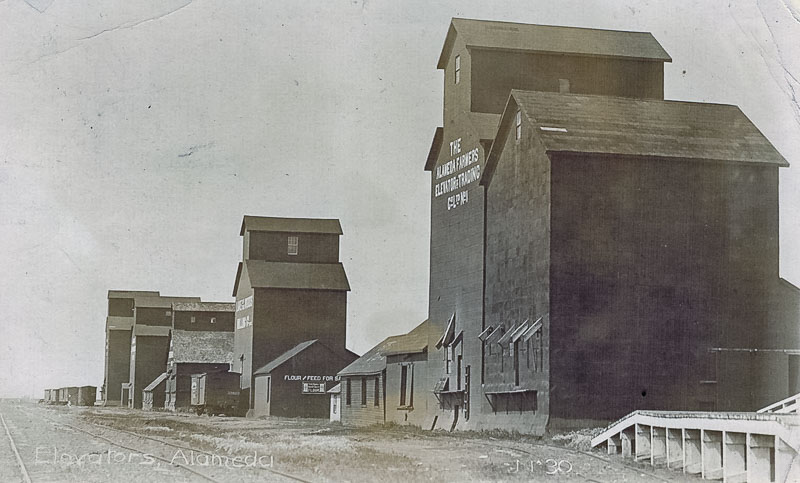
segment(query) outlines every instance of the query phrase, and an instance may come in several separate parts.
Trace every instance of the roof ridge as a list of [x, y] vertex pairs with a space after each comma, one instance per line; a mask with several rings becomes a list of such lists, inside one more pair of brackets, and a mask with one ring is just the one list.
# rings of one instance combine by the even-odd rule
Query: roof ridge
[[521, 26], [528, 27], [547, 27], [567, 29], [588, 30], [592, 31], [607, 32], [629, 33], [649, 35], [652, 35], [652, 32], [648, 31], [613, 29], [598, 28], [594, 27], [585, 27], [570, 25], [563, 25], [545, 24], [533, 23], [517, 22], [502, 20], [491, 20], [460, 17], [452, 17], [450, 21], [460, 21], [477, 22], [489, 24], [491, 23]]
[[527, 89], [511, 89], [511, 94], [536, 95], [574, 97], [601, 98], [605, 98], [624, 101], [625, 102], [640, 102], [665, 103], [710, 106], [720, 106], [740, 108], [737, 104], [717, 102], [710, 102], [674, 99], [642, 98], [623, 96], [599, 94], [583, 93], [572, 92], [564, 93], [549, 91], [542, 91]]

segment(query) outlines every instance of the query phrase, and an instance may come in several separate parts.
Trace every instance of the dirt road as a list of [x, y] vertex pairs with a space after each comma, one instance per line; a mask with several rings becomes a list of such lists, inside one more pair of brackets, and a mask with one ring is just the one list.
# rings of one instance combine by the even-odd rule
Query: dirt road
[[12, 440], [31, 481], [323, 481], [530, 481], [700, 481], [675, 472], [636, 465], [620, 459], [609, 459], [601, 453], [585, 453], [535, 440], [476, 434], [433, 433], [402, 428], [378, 428], [352, 429], [325, 421], [275, 418], [253, 420], [104, 408], [72, 408], [41, 405], [0, 400], [0, 410], [11, 438], [0, 428], [4, 440], [0, 447], [0, 481], [27, 481], [11, 445]]

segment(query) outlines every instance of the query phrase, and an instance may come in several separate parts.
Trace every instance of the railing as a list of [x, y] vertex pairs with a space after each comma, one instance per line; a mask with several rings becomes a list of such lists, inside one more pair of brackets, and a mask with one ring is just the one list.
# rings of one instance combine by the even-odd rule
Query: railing
[[785, 414], [796, 414], [800, 408], [800, 393], [760, 409], [755, 412], [760, 413], [769, 413], [767, 412]]

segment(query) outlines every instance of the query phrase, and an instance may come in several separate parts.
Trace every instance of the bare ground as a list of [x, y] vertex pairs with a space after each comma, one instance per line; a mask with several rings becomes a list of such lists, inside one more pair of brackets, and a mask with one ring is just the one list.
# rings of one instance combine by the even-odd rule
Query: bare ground
[[[321, 420], [275, 418], [253, 419], [199, 416], [187, 413], [145, 412], [125, 409], [99, 408], [87, 409], [47, 408], [59, 412], [67, 412], [84, 423], [125, 430], [215, 454], [232, 456], [269, 455], [274, 470], [309, 481], [444, 481], [547, 481], [558, 480], [581, 481], [683, 481], [696, 479], [671, 471], [608, 456], [598, 450], [590, 451], [588, 442], [596, 429], [555, 435], [540, 439], [505, 433], [433, 432], [407, 427], [383, 427], [351, 428]], [[230, 473], [222, 473], [222, 480], [258, 478], [259, 472], [237, 472], [229, 468]], [[192, 461], [191, 464], [201, 465], [202, 461]]]

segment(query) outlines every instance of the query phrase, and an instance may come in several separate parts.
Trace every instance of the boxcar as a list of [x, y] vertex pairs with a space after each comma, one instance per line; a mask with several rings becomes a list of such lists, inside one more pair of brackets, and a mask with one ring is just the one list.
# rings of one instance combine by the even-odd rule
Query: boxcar
[[77, 400], [76, 404], [80, 406], [92, 406], [95, 404], [96, 396], [96, 386], [82, 386], [78, 388]]
[[199, 414], [208, 413], [212, 415], [221, 414], [236, 415], [240, 392], [239, 385], [240, 375], [236, 373], [222, 372], [206, 372], [208, 373], [195, 374], [191, 376], [191, 407]]
[[63, 387], [58, 390], [59, 392], [58, 404], [67, 405], [65, 404], [76, 405], [78, 402], [78, 387]]

